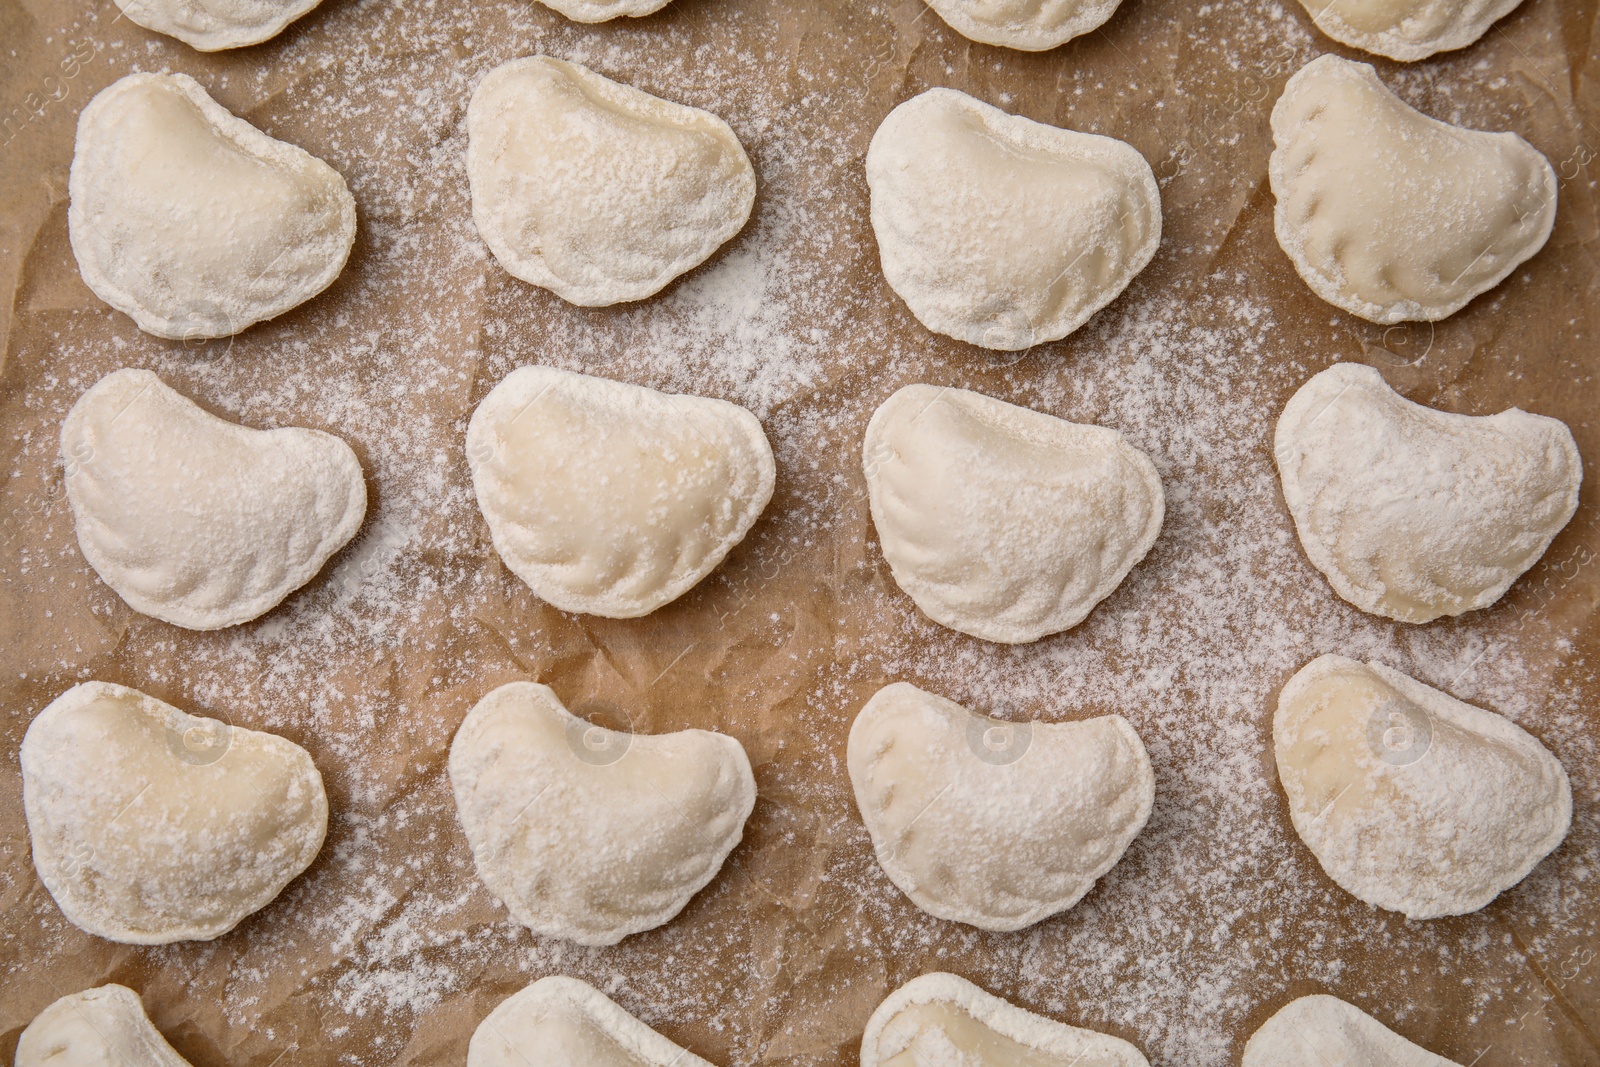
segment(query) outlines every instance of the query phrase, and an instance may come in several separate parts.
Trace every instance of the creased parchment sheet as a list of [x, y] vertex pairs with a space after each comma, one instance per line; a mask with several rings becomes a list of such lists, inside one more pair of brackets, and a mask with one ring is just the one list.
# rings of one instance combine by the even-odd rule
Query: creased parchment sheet
[[[1294, 2], [1129, 0], [1104, 28], [1051, 53], [1022, 54], [965, 42], [916, 0], [680, 0], [651, 17], [580, 27], [529, 0], [329, 0], [271, 43], [208, 56], [135, 27], [107, 0], [0, 0], [3, 337], [0, 534], [0, 1055], [56, 996], [112, 980], [137, 988], [157, 1025], [195, 1065], [462, 1064], [470, 1032], [499, 1000], [546, 973], [585, 978], [676, 1041], [717, 1064], [853, 1064], [865, 1019], [888, 990], [926, 970], [952, 970], [1028, 1008], [1133, 1040], [1161, 1067], [1230, 1065], [1255, 1027], [1294, 995], [1330, 991], [1442, 1055], [1481, 1067], [1600, 1064], [1600, 759], [1596, 759], [1600, 498], [1586, 485], [1578, 515], [1539, 564], [1494, 609], [1417, 628], [1363, 616], [1337, 599], [1300, 552], [1271, 467], [1272, 421], [1296, 386], [1337, 358], [1371, 363], [1413, 400], [1480, 415], [1513, 405], [1568, 421], [1591, 464], [1600, 464], [1596, 3], [1529, 0], [1469, 50], [1379, 72], [1408, 102], [1449, 121], [1522, 133], [1563, 176], [1551, 243], [1495, 291], [1436, 326], [1372, 327], [1318, 301], [1272, 239], [1267, 114], [1288, 75], [1332, 45]], [[185, 708], [286, 735], [311, 751], [327, 781], [334, 815], [324, 853], [277, 901], [216, 942], [139, 949], [96, 940], [65, 922], [30, 863], [15, 753], [31, 716], [72, 683], [88, 677], [129, 684]], [[639, 621], [566, 616], [541, 605], [497, 560], [471, 496], [463, 440], [472, 406], [512, 368], [536, 362], [740, 402], [760, 415], [778, 453], [778, 491], [767, 514], [720, 570], [675, 604]], [[935, 627], [891, 581], [867, 514], [858, 440], [874, 406], [912, 380], [968, 387], [1067, 418], [1117, 427], [1157, 462], [1168, 497], [1167, 523], [1150, 557], [1076, 630], [1029, 646], [1004, 649]], [[1024, 353], [989, 354], [924, 331], [880, 278], [861, 163], [874, 128], [893, 105], [935, 84], [960, 88], [1017, 114], [1129, 140], [1157, 169], [1165, 208], [1162, 250], [1127, 293], [1069, 339]], [[724, 729], [747, 746], [761, 796], [724, 872], [669, 925], [598, 951], [539, 940], [512, 923], [476, 880], [443, 772], [450, 737], [477, 698], [511, 679], [542, 680], [583, 715], [640, 730]], [[1270, 759], [1269, 722], [1276, 688], [1323, 651], [1379, 660], [1515, 718], [1565, 761], [1577, 801], [1572, 835], [1528, 880], [1476, 915], [1418, 924], [1363, 906], [1330, 883], [1292, 831]], [[348, 178], [361, 212], [357, 249], [339, 281], [307, 305], [231, 339], [190, 346], [146, 336], [83, 286], [67, 243], [66, 182], [76, 115], [98, 89], [132, 70], [187, 71], [237, 115], [325, 159]], [[119, 366], [149, 367], [209, 409], [253, 426], [312, 425], [348, 438], [367, 469], [373, 508], [362, 534], [310, 585], [260, 621], [220, 633], [188, 633], [134, 614], [95, 577], [77, 550], [54, 443], [61, 418], [83, 389]], [[842, 758], [850, 719], [877, 687], [900, 679], [1011, 719], [1125, 714], [1144, 738], [1158, 775], [1155, 814], [1124, 860], [1070, 913], [1018, 934], [984, 934], [922, 915], [878, 871], [851, 798]], [[748, 148], [760, 181], [753, 222], [713, 260], [645, 303], [578, 309], [507, 276], [473, 231], [463, 168], [465, 107], [474, 83], [496, 63], [541, 50], [727, 118]]]

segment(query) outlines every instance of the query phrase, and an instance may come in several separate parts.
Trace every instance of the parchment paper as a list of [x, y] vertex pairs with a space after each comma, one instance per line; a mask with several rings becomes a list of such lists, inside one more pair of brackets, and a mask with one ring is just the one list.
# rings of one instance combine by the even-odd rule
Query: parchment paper
[[[926, 970], [952, 970], [1034, 1011], [1129, 1038], [1165, 1067], [1234, 1063], [1252, 1030], [1295, 995], [1330, 991], [1463, 1065], [1600, 1064], [1600, 780], [1597, 776], [1600, 508], [1590, 479], [1577, 516], [1540, 563], [1494, 609], [1418, 628], [1366, 617], [1339, 601], [1299, 551], [1270, 460], [1272, 420], [1298, 384], [1337, 358], [1370, 362], [1411, 399], [1477, 415], [1514, 405], [1567, 420], [1591, 465], [1600, 461], [1596, 30], [1595, 0], [1529, 0], [1469, 50], [1379, 72], [1405, 98], [1437, 118], [1525, 135], [1563, 175], [1550, 245], [1496, 290], [1436, 327], [1373, 328], [1318, 301], [1272, 238], [1267, 114], [1289, 74], [1333, 45], [1294, 3], [1128, 0], [1105, 28], [1044, 55], [969, 44], [916, 0], [680, 0], [655, 16], [580, 27], [527, 0], [328, 0], [273, 42], [209, 56], [134, 26], [107, 0], [0, 0], [3, 365], [0, 376], [0, 1053], [7, 1061], [26, 1022], [58, 996], [112, 980], [134, 987], [168, 1039], [195, 1065], [461, 1064], [472, 1029], [503, 998], [545, 973], [577, 975], [714, 1064], [852, 1064], [866, 1017], [888, 990]], [[182, 707], [288, 736], [313, 753], [335, 812], [323, 854], [277, 901], [217, 941], [140, 949], [97, 940], [64, 921], [30, 865], [16, 753], [29, 719], [69, 685], [89, 677], [129, 684]], [[471, 497], [462, 439], [472, 407], [506, 372], [533, 361], [742, 402], [761, 416], [779, 456], [778, 491], [766, 516], [720, 570], [675, 604], [639, 621], [565, 616], [543, 605], [498, 562]], [[1002, 649], [933, 626], [891, 582], [867, 514], [858, 440], [871, 410], [901, 384], [956, 384], [1122, 432], [1157, 461], [1169, 502], [1156, 550], [1080, 628], [1032, 646]], [[894, 104], [937, 84], [1050, 123], [1122, 137], [1146, 154], [1161, 180], [1165, 233], [1158, 257], [1127, 293], [1071, 338], [1021, 354], [989, 354], [924, 331], [880, 278], [861, 163], [873, 129]], [[542, 680], [582, 715], [644, 731], [715, 728], [738, 736], [754, 760], [761, 800], [721, 875], [670, 924], [605, 950], [542, 942], [510, 921], [476, 880], [443, 772], [450, 737], [469, 707], [496, 684]], [[1472, 916], [1416, 924], [1362, 905], [1331, 884], [1293, 833], [1270, 760], [1269, 723], [1276, 688], [1322, 651], [1378, 659], [1522, 722], [1565, 762], [1575, 789], [1573, 833], [1526, 881]], [[187, 71], [237, 115], [324, 158], [348, 178], [361, 210], [357, 249], [339, 281], [305, 306], [226, 341], [187, 345], [146, 336], [81, 283], [66, 237], [66, 182], [76, 115], [95, 92], [127, 72]], [[261, 621], [215, 634], [188, 633], [135, 614], [96, 578], [77, 550], [55, 445], [60, 419], [84, 388], [119, 366], [148, 367], [210, 409], [252, 426], [307, 425], [345, 435], [364, 461], [373, 503], [364, 533], [311, 584]], [[1144, 737], [1158, 773], [1156, 814], [1120, 864], [1070, 913], [1018, 934], [984, 934], [919, 913], [877, 870], [842, 760], [850, 719], [877, 687], [899, 679], [1015, 720], [1124, 713]], [[761, 185], [753, 223], [712, 261], [648, 302], [612, 309], [577, 309], [506, 275], [475, 237], [461, 161], [470, 88], [494, 64], [541, 50], [726, 117], [750, 151]]]

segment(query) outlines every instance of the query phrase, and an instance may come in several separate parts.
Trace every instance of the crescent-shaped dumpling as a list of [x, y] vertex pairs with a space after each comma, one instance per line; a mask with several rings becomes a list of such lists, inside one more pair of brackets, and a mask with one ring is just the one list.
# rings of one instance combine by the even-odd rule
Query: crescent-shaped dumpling
[[1420, 920], [1476, 911], [1522, 879], [1565, 838], [1572, 818], [1572, 792], [1564, 767], [1537, 739], [1504, 717], [1469, 705], [1388, 667], [1326, 654], [1306, 665], [1282, 688], [1273, 720], [1274, 755], [1294, 826], [1332, 881], [1364, 902]]
[[1357, 1007], [1330, 995], [1311, 995], [1294, 1000], [1275, 1013], [1251, 1037], [1243, 1053], [1240, 1067], [1342, 1067], [1460, 1067], [1400, 1036]]
[[1154, 464], [1113, 429], [1070, 422], [965, 390], [916, 384], [903, 387], [877, 409], [866, 430], [863, 454], [872, 517], [895, 581], [929, 617], [947, 627], [995, 642], [1024, 643], [1073, 627], [1115, 588], [1152, 547], [1164, 518], [1164, 494]]
[[475, 1030], [468, 1047], [466, 1067], [704, 1067], [712, 1065], [653, 1030], [586, 982], [565, 976], [545, 976], [500, 1003]]
[[227, 336], [287, 311], [324, 290], [340, 273], [355, 242], [356, 206], [340, 174], [301, 148], [274, 139], [222, 108], [186, 74], [140, 74], [125, 76], [95, 96], [80, 116], [69, 178], [69, 238], [84, 281], [103, 300], [132, 317], [141, 329], [161, 337], [183, 339]]
[[929, 5], [953, 28], [966, 37], [977, 42], [1027, 51], [1041, 51], [1055, 48], [1069, 40], [1098, 28], [1112, 16], [1122, 0], [930, 0]]
[[1517, 134], [1469, 130], [1432, 119], [1399, 100], [1380, 80], [1371, 66], [1324, 54], [1291, 77], [1270, 117], [1275, 145], [1269, 163], [1277, 239], [1303, 279], [1321, 299], [1377, 324], [1445, 318], [1497, 284], [1542, 248], [1555, 224], [1557, 178], [1547, 159]]
[[450, 747], [449, 772], [460, 817], [480, 878], [517, 921], [542, 935], [565, 938], [586, 945], [607, 945], [669, 921], [712, 879], [739, 840], [757, 795], [749, 760], [737, 739], [699, 729], [647, 736], [607, 730], [571, 715], [547, 686], [520, 681], [494, 689], [469, 712]]
[[313, 577], [358, 531], [366, 510], [366, 489], [360, 464], [350, 447], [332, 434], [302, 428], [250, 429], [213, 416], [145, 370], [123, 369], [106, 376], [76, 402], [61, 426], [61, 452], [80, 549], [102, 579], [137, 611], [189, 629], [206, 630], [239, 624], [264, 614]]
[[1073, 906], [1116, 863], [1150, 816], [1154, 798], [1154, 772], [1140, 738], [1127, 721], [1117, 714], [1068, 723], [1007, 722], [970, 712], [960, 705], [902, 682], [880, 689], [857, 716], [848, 737], [847, 764], [856, 799], [881, 866], [895, 884], [927, 913], [989, 930], [1016, 931]]
[[60, 997], [36, 1016], [24, 1030], [16, 1046], [15, 1067], [190, 1067], [151, 1023], [136, 992], [121, 985], [109, 984]]
[[315, 859], [325, 835], [329, 807], [320, 775], [305, 750], [281, 737], [189, 714], [136, 690], [102, 681], [75, 685], [50, 704], [30, 724], [20, 749], [25, 814], [37, 873], [67, 918], [88, 933], [127, 944], [152, 944], [214, 939], [266, 905]]
[[481, 237], [508, 272], [577, 305], [600, 306], [646, 298], [703, 261], [744, 227], [754, 204], [755, 173], [736, 135], [723, 119], [700, 109], [672, 102], [606, 78], [585, 67], [542, 55], [513, 60], [490, 71], [474, 92], [467, 112], [468, 145], [467, 164], [474, 220]]
[[1492, 24], [1518, 7], [1523, 0], [1299, 0], [1319, 29], [1330, 37], [1346, 45], [1403, 62], [1426, 58], [1436, 53], [1463, 48], [1477, 41]]
[[1149, 1067], [1148, 1061], [1135, 1045], [1112, 1035], [1064, 1024], [1013, 1005], [952, 974], [937, 972], [916, 977], [889, 995], [870, 1016], [861, 1044], [860, 1067], [925, 1067], [951, 1065], [997, 1067]]
[[1018, 350], [1067, 336], [1118, 295], [1153, 257], [1162, 233], [1159, 193], [1151, 167], [1135, 148], [1113, 138], [1061, 129], [1009, 114], [955, 90], [936, 87], [896, 107], [876, 130], [865, 161], [873, 224], [886, 280], [928, 329], [989, 349]]
[[174, 37], [203, 53], [253, 45], [274, 37], [290, 23], [316, 7], [320, 0], [117, 0], [118, 7], [129, 20], [147, 29]]
[[467, 446], [475, 491], [497, 551], [508, 567], [543, 599], [561, 610], [619, 618], [640, 617], [679, 597], [712, 571], [746, 534], [771, 499], [775, 478], [774, 456], [756, 417], [727, 401], [677, 394], [544, 367], [523, 367], [506, 376], [478, 405], [468, 429]]
[[1561, 421], [1512, 409], [1484, 418], [1443, 412], [1408, 401], [1390, 389], [1375, 368], [1340, 362], [1310, 379], [1290, 400], [1276, 424], [1275, 454], [1286, 502], [1308, 557], [1342, 598], [1367, 612], [1414, 624], [1491, 606], [1542, 554], [1576, 511], [1583, 466], [1570, 430]]

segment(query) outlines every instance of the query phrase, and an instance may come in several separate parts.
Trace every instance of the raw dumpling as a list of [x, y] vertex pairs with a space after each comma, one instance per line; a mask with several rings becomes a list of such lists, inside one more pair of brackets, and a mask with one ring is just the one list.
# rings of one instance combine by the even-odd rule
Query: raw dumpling
[[511, 373], [479, 403], [468, 429], [467, 445], [475, 492], [497, 551], [508, 567], [543, 599], [561, 610], [621, 618], [640, 617], [679, 597], [712, 571], [747, 533], [771, 498], [775, 479], [774, 457], [757, 418], [745, 409], [721, 400], [676, 394], [545, 367], [523, 367]]
[[1515, 9], [1523, 0], [1300, 0], [1319, 29], [1330, 37], [1346, 45], [1400, 61], [1419, 60], [1439, 52], [1463, 48], [1477, 41], [1492, 24]]
[[1468, 705], [1385, 666], [1326, 654], [1305, 666], [1282, 688], [1273, 722], [1274, 754], [1295, 828], [1333, 882], [1365, 902], [1418, 920], [1474, 912], [1522, 879], [1563, 840], [1570, 826], [1573, 796], [1562, 764], [1535, 738], [1502, 716]]
[[1149, 1067], [1147, 1060], [1135, 1045], [1110, 1035], [1064, 1024], [1019, 1008], [953, 974], [935, 972], [920, 976], [906, 983], [882, 1002], [869, 1019], [862, 1042], [860, 1067], [927, 1067], [959, 1064], [992, 1067]]
[[1016, 931], [1072, 906], [1115, 864], [1149, 818], [1154, 798], [1154, 778], [1146, 750], [1128, 721], [1115, 715], [1068, 723], [1005, 722], [967, 711], [960, 705], [902, 682], [882, 688], [857, 715], [849, 736], [847, 762], [856, 799], [882, 867], [896, 885], [927, 913], [989, 930]]
[[1442, 412], [1409, 401], [1392, 391], [1375, 368], [1340, 362], [1312, 378], [1291, 398], [1276, 426], [1275, 451], [1285, 498], [1306, 553], [1342, 598], [1365, 611], [1414, 624], [1490, 606], [1539, 558], [1576, 511], [1583, 466], [1570, 431], [1561, 421], [1512, 409], [1485, 418]]
[[1106, 22], [1118, 7], [1120, 0], [930, 0], [930, 5], [950, 26], [969, 39], [982, 43], [1028, 51], [1040, 51], [1054, 48], [1073, 38], [1092, 31]]
[[864, 459], [872, 517], [896, 582], [935, 622], [989, 641], [1027, 643], [1076, 625], [1115, 588], [1152, 547], [1164, 518], [1164, 495], [1154, 464], [1112, 429], [1070, 422], [965, 390], [915, 384], [900, 389], [876, 411], [865, 432]]
[[1056, 128], [1006, 113], [958, 91], [936, 87], [894, 108], [875, 133], [866, 158], [872, 221], [885, 277], [917, 318], [929, 329], [988, 349], [1017, 350], [1065, 337], [1118, 295], [1154, 255], [1161, 233], [1160, 195], [1151, 168], [1135, 148], [1112, 138]]
[[1371, 66], [1324, 54], [1291, 77], [1271, 116], [1275, 147], [1269, 165], [1277, 239], [1306, 283], [1324, 300], [1373, 323], [1443, 319], [1495, 286], [1543, 247], [1554, 225], [1557, 189], [1555, 173], [1544, 156], [1516, 134], [1474, 131], [1439, 122], [1411, 108], [1384, 86]]
[[80, 115], [69, 179], [69, 238], [84, 281], [103, 300], [132, 317], [141, 329], [161, 337], [183, 339], [227, 336], [287, 311], [324, 290], [340, 273], [354, 244], [356, 205], [340, 174], [299, 147], [275, 140], [223, 108], [186, 74], [140, 74], [125, 76], [97, 95]]
[[671, 920], [715, 875], [738, 840], [756, 799], [750, 761], [738, 741], [725, 735], [694, 729], [652, 736], [606, 730], [569, 714], [549, 687], [521, 681], [495, 688], [470, 711], [452, 743], [448, 765], [459, 813], [481, 879], [517, 921], [542, 935], [565, 938], [587, 945], [608, 945]]
[[502, 1002], [477, 1028], [468, 1046], [466, 1067], [691, 1067], [713, 1067], [709, 1063], [672, 1042], [624, 1010], [598, 990], [583, 981], [565, 976], [548, 976], [537, 981]]
[[467, 116], [469, 143], [467, 161], [474, 220], [482, 238], [508, 272], [580, 306], [600, 306], [646, 298], [706, 259], [745, 225], [754, 204], [754, 170], [729, 124], [709, 112], [668, 101], [608, 79], [584, 67], [542, 55], [513, 60], [490, 71], [473, 94]]
[[38, 875], [68, 919], [91, 934], [127, 944], [151, 944], [214, 939], [267, 904], [316, 857], [324, 838], [329, 808], [320, 775], [305, 750], [281, 737], [191, 715], [136, 690], [105, 682], [87, 682], [73, 687], [49, 705], [30, 723], [20, 750], [25, 813]]
[[669, 0], [540, 0], [544, 4], [571, 20], [582, 23], [597, 23], [624, 16], [639, 17], [651, 14], [666, 6]]
[[63, 423], [60, 439], [66, 486], [82, 553], [101, 578], [137, 611], [189, 629], [206, 630], [239, 624], [264, 614], [305, 583], [357, 532], [366, 511], [366, 489], [360, 464], [351, 448], [332, 434], [303, 428], [251, 429], [214, 417], [145, 370], [123, 369], [106, 376], [77, 401]]
[[316, 7], [320, 0], [163, 0], [116, 0], [122, 13], [139, 26], [177, 38], [199, 51], [208, 52], [253, 45], [274, 37], [290, 23]]
[[109, 984], [59, 998], [37, 1015], [23, 1032], [15, 1050], [15, 1067], [190, 1067], [154, 1027], [146, 1015], [138, 994], [122, 985]]
[[1243, 1053], [1241, 1067], [1320, 1067], [1324, 1065], [1360, 1065], [1364, 1067], [1459, 1067], [1454, 1063], [1411, 1043], [1357, 1007], [1330, 995], [1311, 995], [1294, 1000], [1274, 1014], [1250, 1039]]

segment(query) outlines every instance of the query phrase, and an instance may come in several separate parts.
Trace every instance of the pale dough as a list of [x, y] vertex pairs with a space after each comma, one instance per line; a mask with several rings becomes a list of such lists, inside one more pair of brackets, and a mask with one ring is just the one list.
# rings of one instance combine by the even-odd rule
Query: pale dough
[[118, 7], [132, 22], [145, 28], [177, 38], [199, 51], [208, 52], [254, 45], [274, 37], [290, 23], [316, 7], [319, 0], [167, 0], [117, 0]]
[[578, 305], [601, 306], [646, 298], [703, 261], [744, 227], [754, 204], [755, 180], [752, 166], [733, 130], [720, 117], [610, 80], [585, 67], [545, 56], [514, 60], [492, 70], [474, 91], [467, 113], [469, 142], [467, 160], [474, 221], [482, 238], [508, 272]]
[[956, 703], [902, 682], [883, 687], [858, 714], [848, 737], [847, 765], [856, 800], [882, 867], [896, 885], [927, 913], [990, 930], [1016, 931], [1071, 907], [1116, 863], [1150, 816], [1154, 798], [1154, 772], [1140, 738], [1126, 719], [1113, 715], [1066, 723], [1008, 723], [971, 712]]
[[955, 975], [935, 972], [912, 979], [887, 997], [871, 1015], [862, 1040], [860, 1067], [1116, 1067], [1149, 1067], [1148, 1061], [1135, 1045], [1111, 1035], [1064, 1024], [1019, 1008]]
[[1442, 51], [1460, 49], [1477, 41], [1493, 24], [1519, 6], [1522, 0], [1299, 0], [1320, 30], [1340, 43], [1400, 61], [1418, 60]]
[[953, 629], [1002, 644], [1029, 642], [1076, 625], [1117, 586], [1153, 545], [1164, 518], [1164, 496], [1155, 465], [1114, 430], [1070, 422], [965, 390], [916, 383], [900, 389], [875, 411], [866, 431], [863, 454], [872, 517], [895, 581], [931, 619]]
[[480, 878], [517, 921], [538, 933], [591, 945], [607, 945], [669, 921], [711, 880], [740, 839], [757, 794], [749, 761], [737, 739], [699, 729], [649, 736], [606, 730], [569, 714], [549, 687], [522, 681], [495, 688], [470, 711], [450, 747], [449, 772], [460, 817]]
[[354, 537], [366, 512], [366, 488], [360, 464], [350, 447], [332, 434], [303, 428], [251, 429], [213, 416], [145, 370], [123, 369], [106, 376], [77, 401], [64, 420], [59, 443], [80, 549], [102, 579], [137, 611], [189, 629], [206, 630], [239, 624], [264, 614], [316, 575], [328, 559]]
[[952, 28], [973, 41], [1027, 51], [1041, 51], [1054, 48], [1073, 38], [1092, 31], [1110, 19], [1122, 0], [930, 0], [930, 5]]
[[1007, 113], [955, 90], [936, 87], [896, 107], [876, 130], [865, 159], [872, 221], [886, 280], [928, 329], [989, 349], [1019, 350], [1067, 336], [1117, 296], [1152, 258], [1161, 238], [1160, 196], [1151, 167], [1135, 148], [1113, 138], [1057, 128]]
[[1500, 282], [1543, 247], [1553, 227], [1557, 200], [1556, 174], [1546, 158], [1516, 134], [1470, 130], [1438, 121], [1413, 109], [1387, 89], [1370, 66], [1324, 54], [1291, 77], [1270, 117], [1275, 145], [1269, 163], [1277, 239], [1303, 279], [1320, 298], [1359, 317], [1381, 324], [1446, 318]]
[[15, 1052], [15, 1067], [190, 1067], [151, 1023], [136, 992], [121, 985], [109, 984], [59, 998], [36, 1016], [22, 1033]]
[[1274, 755], [1294, 826], [1332, 881], [1364, 902], [1420, 920], [1474, 912], [1522, 879], [1565, 838], [1572, 819], [1572, 792], [1564, 767], [1537, 739], [1504, 717], [1460, 701], [1384, 665], [1325, 654], [1305, 666], [1282, 688], [1273, 720]]
[[1357, 1007], [1332, 996], [1315, 995], [1298, 998], [1282, 1008], [1257, 1030], [1245, 1047], [1240, 1067], [1428, 1067], [1460, 1067], [1455, 1062], [1444, 1059], [1406, 1040]]
[[1571, 433], [1561, 421], [1512, 409], [1487, 417], [1442, 412], [1409, 401], [1391, 390], [1375, 368], [1340, 362], [1310, 379], [1290, 400], [1276, 424], [1275, 454], [1286, 502], [1308, 557], [1344, 599], [1365, 611], [1413, 624], [1488, 607], [1539, 558], [1576, 511], [1583, 466]]
[[141, 329], [161, 337], [181, 339], [227, 336], [285, 312], [324, 290], [340, 273], [355, 242], [356, 206], [340, 174], [300, 148], [274, 139], [222, 108], [186, 74], [140, 74], [126, 76], [98, 94], [80, 115], [69, 179], [69, 239], [84, 280], [100, 299], [131, 316]]
[[775, 459], [758, 420], [748, 410], [722, 400], [659, 392], [645, 387], [543, 367], [523, 367], [506, 376], [478, 405], [468, 429], [467, 448], [475, 492], [500, 557], [543, 599], [562, 610], [620, 618], [640, 617], [679, 597], [712, 571], [747, 533], [771, 498], [775, 479]]
[[713, 1067], [708, 1062], [666, 1039], [584, 981], [562, 975], [542, 978], [500, 1003], [475, 1030], [467, 1049], [466, 1067]]
[[37, 874], [68, 919], [91, 934], [130, 945], [216, 938], [271, 901], [316, 858], [326, 831], [328, 807], [321, 777], [306, 750], [281, 737], [191, 715], [138, 691], [110, 683], [87, 682], [71, 688], [38, 714], [27, 730], [20, 751], [25, 812]]

